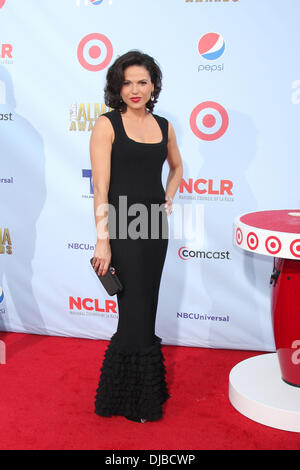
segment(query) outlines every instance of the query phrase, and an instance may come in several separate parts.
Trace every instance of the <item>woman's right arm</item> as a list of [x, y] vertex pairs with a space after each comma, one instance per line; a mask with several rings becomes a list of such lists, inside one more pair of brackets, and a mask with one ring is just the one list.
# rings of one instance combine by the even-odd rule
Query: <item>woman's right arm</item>
[[114, 136], [114, 132], [111, 124], [108, 118], [104, 116], [100, 116], [96, 121], [93, 128], [90, 139], [90, 154], [94, 195], [94, 212], [97, 236], [97, 240], [94, 255], [93, 268], [100, 275], [105, 275], [108, 269], [109, 264], [111, 260], [111, 252], [108, 228], [108, 201], [108, 193], [110, 181], [111, 155], [112, 143]]

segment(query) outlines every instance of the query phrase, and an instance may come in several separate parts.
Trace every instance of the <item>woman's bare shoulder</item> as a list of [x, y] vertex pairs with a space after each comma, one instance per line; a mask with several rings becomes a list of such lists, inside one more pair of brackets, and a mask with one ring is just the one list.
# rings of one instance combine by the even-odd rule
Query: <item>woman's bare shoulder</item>
[[105, 138], [110, 138], [113, 143], [114, 137], [114, 130], [113, 125], [111, 120], [112, 118], [112, 111], [109, 112], [105, 113], [104, 113], [99, 116], [96, 120], [93, 129], [93, 134], [96, 134]]

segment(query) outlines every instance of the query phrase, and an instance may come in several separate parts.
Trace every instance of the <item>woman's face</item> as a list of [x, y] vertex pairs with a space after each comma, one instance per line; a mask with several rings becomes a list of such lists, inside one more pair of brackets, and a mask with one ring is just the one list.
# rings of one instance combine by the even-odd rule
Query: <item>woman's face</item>
[[[121, 96], [123, 100], [129, 108], [136, 109], [143, 108], [149, 100], [151, 96], [151, 92], [154, 91], [154, 85], [151, 81], [150, 75], [148, 71], [145, 67], [137, 65], [127, 67], [124, 71], [124, 76], [123, 85], [121, 89]], [[133, 101], [132, 98], [140, 98], [139, 100]]]

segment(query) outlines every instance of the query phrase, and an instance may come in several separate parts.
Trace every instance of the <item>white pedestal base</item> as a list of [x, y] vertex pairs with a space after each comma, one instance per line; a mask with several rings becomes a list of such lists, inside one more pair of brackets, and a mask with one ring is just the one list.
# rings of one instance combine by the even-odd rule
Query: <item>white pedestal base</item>
[[243, 361], [236, 365], [231, 371], [229, 377], [229, 399], [232, 405], [242, 414], [252, 420], [271, 427], [283, 430], [295, 432], [300, 432], [300, 388], [286, 384], [282, 379], [277, 353], [271, 353], [253, 357]]

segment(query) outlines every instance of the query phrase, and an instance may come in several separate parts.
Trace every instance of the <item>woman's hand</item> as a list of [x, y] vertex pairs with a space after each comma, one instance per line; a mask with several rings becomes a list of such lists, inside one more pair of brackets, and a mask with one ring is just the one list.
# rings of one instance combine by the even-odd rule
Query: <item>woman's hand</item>
[[165, 204], [165, 209], [167, 213], [168, 216], [172, 213], [173, 209], [172, 202], [173, 204], [173, 199], [169, 196], [166, 195], [165, 198], [166, 203]]
[[98, 275], [103, 276], [107, 273], [108, 267], [111, 261], [111, 249], [109, 240], [98, 240], [96, 244], [94, 255], [93, 263], [93, 267], [96, 273], [98, 269]]

